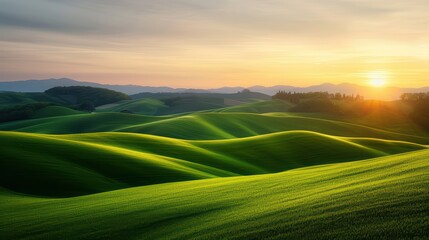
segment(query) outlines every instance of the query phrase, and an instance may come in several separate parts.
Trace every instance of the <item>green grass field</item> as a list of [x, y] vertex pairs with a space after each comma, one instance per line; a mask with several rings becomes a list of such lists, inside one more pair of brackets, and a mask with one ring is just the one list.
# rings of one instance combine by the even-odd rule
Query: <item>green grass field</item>
[[131, 113], [149, 115], [153, 116], [162, 115], [168, 115], [173, 114], [186, 113], [198, 111], [202, 111], [214, 109], [223, 109], [226, 105], [225, 100], [221, 98], [199, 97], [193, 97], [187, 98], [177, 99], [168, 106], [164, 101], [157, 99], [146, 98], [142, 99], [122, 101], [117, 103], [112, 106], [102, 106], [96, 111], [101, 112], [123, 112], [125, 111]]
[[136, 100], [129, 100], [123, 101], [118, 103], [113, 106], [102, 107], [97, 110], [99, 112], [118, 112], [127, 111], [138, 114], [151, 115], [155, 115], [163, 109], [167, 108], [167, 107], [161, 100], [153, 99], [140, 99]]
[[72, 196], [99, 192], [127, 187], [188, 180], [279, 172], [295, 168], [332, 163], [358, 160], [398, 153], [419, 150], [427, 147], [413, 143], [371, 139], [349, 139], [303, 131], [290, 131], [241, 139], [210, 141], [188, 141], [141, 134], [113, 133], [98, 133], [78, 135], [50, 135], [4, 132], [0, 132], [0, 141], [3, 147], [0, 173], [3, 186], [15, 191], [32, 194], [54, 196]]
[[406, 132], [394, 132], [353, 123], [322, 118], [317, 115], [284, 113], [268, 113], [262, 114], [213, 112], [215, 113], [197, 113], [185, 115], [174, 115], [158, 117], [123, 113], [100, 113], [73, 115], [13, 122], [0, 124], [0, 130], [54, 134], [64, 134], [98, 132], [126, 132], [150, 134], [175, 138], [195, 140], [209, 140], [239, 138], [292, 130], [301, 130], [318, 132], [331, 135], [350, 137], [367, 137], [414, 142], [424, 144], [429, 144], [429, 137], [412, 135]]
[[32, 116], [32, 118], [44, 118], [62, 116], [75, 115], [79, 114], [83, 114], [83, 112], [60, 106], [49, 106], [42, 109], [36, 111]]
[[[124, 101], [104, 107], [96, 113], [84, 113], [57, 106], [51, 106], [35, 111], [34, 119], [0, 123], [0, 239], [427, 239], [429, 220], [429, 136], [414, 126], [401, 118], [394, 131], [382, 123], [366, 124], [360, 119], [347, 119], [315, 113], [291, 113], [285, 112], [292, 106], [282, 101], [258, 101], [235, 106], [207, 110], [209, 102], [202, 103], [198, 106], [190, 106], [190, 99], [179, 99], [178, 108], [170, 108], [155, 98]], [[181, 114], [154, 116], [178, 109]], [[206, 109], [185, 113], [189, 109]], [[120, 113], [126, 110], [137, 114]]]
[[251, 113], [261, 113], [282, 112], [286, 112], [294, 105], [290, 103], [285, 101], [279, 100], [272, 100], [268, 101], [259, 101], [250, 103], [242, 104], [235, 106], [228, 107], [213, 111], [226, 112], [230, 112]]
[[21, 195], [5, 190], [1, 190], [0, 220], [0, 228], [3, 239], [210, 239], [426, 239], [429, 220], [428, 210], [429, 192], [429, 150], [415, 152], [361, 161], [316, 166], [291, 170], [283, 173], [241, 177], [221, 178], [146, 186], [71, 198], [40, 198]]

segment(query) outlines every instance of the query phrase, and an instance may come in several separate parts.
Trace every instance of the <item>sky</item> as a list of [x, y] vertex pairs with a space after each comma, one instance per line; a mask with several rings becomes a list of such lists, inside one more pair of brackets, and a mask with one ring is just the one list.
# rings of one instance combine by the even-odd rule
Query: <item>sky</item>
[[69, 77], [78, 80], [114, 84], [133, 84], [155, 86], [206, 88], [226, 86], [281, 85], [306, 86], [328, 82], [335, 83], [351, 82], [363, 85], [374, 82], [403, 87], [429, 86], [429, 0], [423, 0], [216, 0], [9, 0], [0, 0], [0, 81]]

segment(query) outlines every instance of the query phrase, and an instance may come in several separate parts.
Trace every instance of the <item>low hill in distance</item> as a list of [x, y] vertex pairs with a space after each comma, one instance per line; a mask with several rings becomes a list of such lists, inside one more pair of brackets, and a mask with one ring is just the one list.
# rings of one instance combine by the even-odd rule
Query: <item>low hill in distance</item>
[[210, 112], [226, 112], [247, 113], [270, 113], [279, 112], [279, 113], [283, 112], [285, 113], [289, 111], [294, 105], [288, 102], [280, 100], [269, 100], [265, 101], [260, 101], [248, 103], [246, 103], [238, 105], [226, 107], [218, 110], [213, 110]]
[[60, 116], [65, 116], [79, 114], [83, 114], [84, 112], [47, 102], [36, 102], [32, 103], [28, 103], [23, 105], [14, 105], [10, 107], [0, 109], [0, 122], [12, 122], [21, 120], [42, 118]]
[[5, 82], [0, 82], [0, 91], [17, 92], [43, 92], [49, 89], [57, 87], [84, 86], [109, 89], [115, 91], [121, 92], [127, 94], [136, 94], [142, 92], [167, 92], [174, 91], [174, 88], [164, 87], [147, 87], [132, 85], [114, 85], [102, 84], [91, 82], [87, 82], [77, 81], [72, 79], [66, 78], [61, 78], [57, 79], [30, 80], [13, 81]]
[[54, 87], [44, 92], [47, 94], [62, 99], [66, 100], [69, 104], [76, 105], [86, 103], [90, 103], [95, 107], [100, 106], [106, 104], [114, 103], [123, 100], [127, 100], [130, 98], [125, 94], [108, 89], [88, 87], [78, 86], [72, 86], [70, 87]]
[[44, 93], [25, 93], [5, 92], [0, 92], [0, 109], [1, 109], [9, 108], [16, 105], [23, 105], [33, 103], [40, 103], [38, 102], [48, 103], [61, 104], [59, 105], [65, 104], [63, 105], [68, 104], [68, 101], [64, 99], [59, 98], [56, 96], [51, 95]]
[[81, 114], [84, 114], [84, 112], [65, 107], [61, 106], [51, 105], [52, 106], [48, 106], [36, 111], [31, 115], [31, 118], [35, 119], [52, 117], [65, 116]]
[[[266, 112], [269, 109], [279, 111], [287, 110], [287, 107], [281, 108], [277, 108], [277, 106], [282, 105], [288, 106], [291, 104], [277, 102], [276, 105], [273, 101], [273, 106], [267, 107], [271, 104], [270, 97], [263, 94], [251, 92], [241, 92], [233, 94], [205, 94], [183, 93], [147, 93], [130, 96], [137, 100], [123, 101], [98, 107], [97, 112], [120, 112], [150, 115], [168, 115], [182, 113], [189, 113], [197, 111], [214, 111], [217, 109], [225, 109], [219, 111], [246, 111], [245, 108], [250, 107], [251, 104], [258, 104], [262, 99], [269, 102], [260, 105], [266, 105]], [[235, 110], [230, 106], [242, 106]], [[262, 108], [254, 106], [261, 112]]]
[[0, 93], [0, 122], [4, 122], [37, 118], [69, 115], [83, 113], [79, 111], [92, 112], [96, 106], [107, 104], [129, 99], [127, 95], [107, 89], [73, 86], [75, 87], [58, 87], [50, 89], [43, 93], [16, 93], [6, 92]]
[[180, 113], [188, 113], [196, 111], [201, 111], [221, 108], [225, 107], [224, 103], [224, 99], [220, 98], [206, 97], [199, 97], [195, 96], [193, 97], [161, 99], [163, 100], [149, 98], [134, 100], [126, 101], [122, 101], [115, 104], [111, 104], [103, 106], [97, 108], [97, 112], [117, 112], [139, 114], [157, 116], [164, 115], [168, 115]]
[[[193, 98], [191, 97], [200, 98], [219, 98], [237, 101], [239, 103], [246, 103], [257, 100], [271, 100], [271, 96], [262, 93], [249, 91], [250, 90], [243, 90], [238, 92], [225, 94], [223, 93], [192, 93], [188, 92], [182, 93], [142, 93], [136, 94], [129, 96], [135, 99], [147, 98], [162, 99], [187, 98]], [[233, 105], [238, 105], [236, 104], [230, 104]]]
[[[130, 100], [122, 100], [129, 98], [123, 94], [103, 89], [84, 87], [69, 87], [65, 88], [55, 88], [44, 93], [0, 93], [0, 107], [4, 105], [2, 112], [3, 117], [1, 121], [9, 121], [36, 118], [40, 115], [29, 113], [39, 109], [46, 103], [84, 111], [93, 111], [96, 106], [96, 112], [115, 112], [156, 116], [179, 114], [187, 114], [197, 112], [232, 112], [255, 113], [291, 112], [324, 114], [324, 118], [346, 121], [397, 132], [406, 132], [411, 134], [424, 135], [426, 126], [425, 119], [429, 119], [424, 106], [417, 110], [413, 103], [408, 101], [402, 101], [349, 100], [349, 95], [345, 98], [321, 99], [303, 99], [297, 103], [285, 100], [263, 100], [271, 98], [263, 94], [246, 91], [233, 94], [217, 94], [207, 93], [203, 94], [189, 93], [149, 93], [137, 95], [145, 98]], [[58, 116], [61, 111], [56, 112], [45, 116]]]
[[[39, 116], [31, 112], [41, 109], [43, 104], [45, 106], [55, 105], [82, 111], [93, 111], [97, 106], [97, 111], [102, 112], [119, 112], [149, 115], [166, 115], [224, 108], [229, 106], [269, 99], [271, 98], [264, 94], [249, 92], [241, 92], [233, 94], [194, 94], [190, 93], [182, 94], [144, 94], [152, 98], [138, 99], [132, 100], [124, 94], [106, 89], [76, 86], [70, 87], [57, 87], [50, 89], [43, 93], [26, 93], [0, 92], [0, 109], [3, 113], [4, 117], [0, 118], [1, 122], [27, 119]], [[46, 116], [58, 116], [58, 114], [53, 113]]]
[[5, 108], [17, 105], [22, 105], [30, 103], [35, 103], [39, 102], [52, 103], [59, 105], [64, 105], [68, 106], [77, 105], [87, 102], [91, 102], [94, 106], [98, 106], [102, 105], [130, 99], [128, 96], [122, 93], [106, 89], [87, 87], [74, 86], [72, 87], [58, 87], [52, 88], [42, 93], [26, 93], [4, 92], [0, 92], [0, 108]]
[[[234, 93], [248, 89], [254, 92], [259, 92], [271, 96], [275, 94], [279, 91], [304, 92], [327, 92], [334, 93], [338, 92], [346, 94], [363, 94], [368, 99], [379, 99], [380, 95], [378, 91], [374, 91], [372, 87], [347, 83], [337, 84], [326, 83], [318, 85], [303, 87], [291, 86], [287, 85], [269, 86], [233, 87], [224, 87], [212, 89], [197, 89], [181, 88], [159, 87], [128, 85], [113, 85], [88, 82], [82, 82], [67, 78], [61, 78], [59, 79], [31, 80], [0, 82], [0, 91], [25, 92], [43, 92], [51, 88], [61, 86], [86, 86], [109, 89], [131, 95], [141, 93], [182, 93], [186, 92], [199, 93], [218, 93], [227, 94]], [[397, 100], [401, 94], [406, 93], [429, 92], [429, 87], [415, 88], [406, 88], [390, 87], [385, 89], [386, 95], [384, 96], [384, 100]]]

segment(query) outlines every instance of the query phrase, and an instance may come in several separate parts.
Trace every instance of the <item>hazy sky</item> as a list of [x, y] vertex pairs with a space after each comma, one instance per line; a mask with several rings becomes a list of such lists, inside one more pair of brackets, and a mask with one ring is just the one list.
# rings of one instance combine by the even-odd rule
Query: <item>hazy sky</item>
[[392, 86], [418, 86], [429, 85], [429, 0], [175, 0], [0, 0], [0, 81], [62, 77], [106, 83], [183, 87], [202, 87], [268, 85], [282, 84], [303, 86], [325, 82], [348, 82], [366, 84], [369, 76], [384, 75]]

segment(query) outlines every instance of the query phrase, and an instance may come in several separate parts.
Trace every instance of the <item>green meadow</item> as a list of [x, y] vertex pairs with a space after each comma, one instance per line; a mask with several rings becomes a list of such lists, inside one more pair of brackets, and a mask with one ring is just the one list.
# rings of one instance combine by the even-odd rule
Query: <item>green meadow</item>
[[173, 103], [154, 98], [150, 99], [125, 100], [99, 107], [91, 113], [61, 105], [51, 105], [35, 110], [25, 119], [0, 123], [0, 239], [427, 239], [429, 220], [429, 135], [403, 115], [394, 115], [382, 121], [370, 120], [380, 116], [371, 115], [350, 117], [318, 112], [292, 112], [294, 104], [281, 100], [262, 100], [248, 99], [232, 106], [225, 106], [225, 102], [236, 101], [207, 98], [193, 106], [190, 99], [175, 98]]

